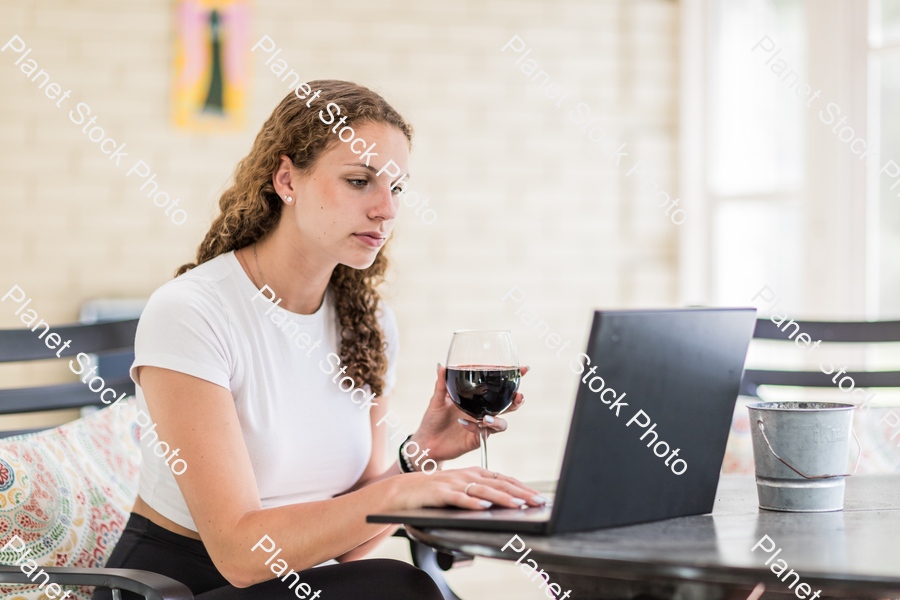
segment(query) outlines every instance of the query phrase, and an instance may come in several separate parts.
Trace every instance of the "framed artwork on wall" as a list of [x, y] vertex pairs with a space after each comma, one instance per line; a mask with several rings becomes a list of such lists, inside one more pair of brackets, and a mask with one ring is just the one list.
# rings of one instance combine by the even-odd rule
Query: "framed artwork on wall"
[[244, 122], [249, 82], [249, 53], [244, 51], [248, 46], [250, 8], [248, 0], [177, 0], [175, 7], [175, 43], [172, 94], [174, 124], [180, 129], [196, 132], [228, 132], [240, 129]]

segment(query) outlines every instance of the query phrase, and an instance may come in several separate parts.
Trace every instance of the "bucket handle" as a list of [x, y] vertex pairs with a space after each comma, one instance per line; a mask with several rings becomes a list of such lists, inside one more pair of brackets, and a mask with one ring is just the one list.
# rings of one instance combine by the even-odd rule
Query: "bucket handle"
[[833, 475], [809, 476], [801, 472], [779, 456], [774, 450], [766, 435], [763, 422], [758, 419], [757, 425], [770, 451], [776, 458], [793, 471], [807, 479], [821, 479], [851, 476], [856, 473], [861, 457], [861, 444], [852, 426], [850, 429], [858, 446], [858, 457], [853, 471], [849, 474]]

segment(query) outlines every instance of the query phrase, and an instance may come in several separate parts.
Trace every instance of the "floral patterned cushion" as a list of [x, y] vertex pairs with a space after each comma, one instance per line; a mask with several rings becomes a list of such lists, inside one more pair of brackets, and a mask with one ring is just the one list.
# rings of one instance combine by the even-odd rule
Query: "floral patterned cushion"
[[[96, 568], [105, 564], [123, 530], [137, 493], [140, 456], [137, 425], [132, 421], [137, 411], [133, 397], [114, 411], [107, 408], [54, 429], [0, 440], [0, 548], [16, 536], [27, 543], [28, 556], [39, 565]], [[26, 599], [37, 600], [48, 597], [34, 586], [0, 586], [0, 600]], [[72, 594], [68, 598], [90, 599], [93, 587], [70, 587]], [[0, 552], [0, 564], [15, 564], [19, 555], [12, 548]]]
[[[884, 418], [890, 410], [900, 414], [900, 408], [867, 408], [854, 411], [853, 427], [860, 441], [862, 451], [857, 474], [878, 473], [887, 473], [900, 471], [900, 449], [896, 446], [898, 438], [891, 442], [890, 437], [893, 433], [890, 426], [895, 421], [894, 417]], [[737, 402], [722, 469], [726, 473], [754, 474], [755, 470], [751, 438], [749, 412], [746, 406], [760, 401], [759, 399], [740, 396]], [[848, 473], [857, 457], [857, 446], [851, 437]]]

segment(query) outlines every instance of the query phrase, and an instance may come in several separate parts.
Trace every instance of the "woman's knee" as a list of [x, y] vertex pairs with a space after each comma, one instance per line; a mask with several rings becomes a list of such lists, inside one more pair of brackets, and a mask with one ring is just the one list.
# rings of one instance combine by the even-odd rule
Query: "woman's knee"
[[370, 559], [314, 568], [303, 571], [291, 580], [274, 579], [245, 588], [224, 587], [196, 596], [197, 600], [279, 600], [337, 598], [344, 600], [443, 600], [443, 595], [428, 574], [404, 562], [387, 559]]
[[402, 561], [389, 559], [370, 559], [357, 563], [368, 566], [367, 577], [376, 572], [381, 584], [391, 591], [393, 596], [399, 599], [422, 600], [443, 600], [443, 595], [431, 577], [424, 571]]

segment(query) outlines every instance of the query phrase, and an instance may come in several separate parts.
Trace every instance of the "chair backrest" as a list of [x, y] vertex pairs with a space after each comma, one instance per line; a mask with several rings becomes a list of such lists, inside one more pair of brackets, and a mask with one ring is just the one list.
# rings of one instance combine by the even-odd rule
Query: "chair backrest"
[[[807, 334], [811, 339], [826, 342], [857, 343], [900, 342], [900, 321], [853, 322], [792, 321], [781, 329], [771, 319], [763, 318], [757, 320], [753, 339], [781, 340], [794, 343], [798, 331]], [[834, 388], [833, 375], [824, 373], [820, 370], [807, 371], [755, 370], [749, 369], [744, 372], [739, 394], [758, 398], [757, 388], [761, 385], [767, 385]], [[850, 377], [857, 388], [900, 387], [900, 371], [864, 371], [846, 373], [841, 377]], [[799, 328], [793, 327], [795, 323]], [[788, 332], [788, 324], [791, 328]]]
[[[64, 340], [72, 340], [67, 348], [54, 353], [37, 334], [28, 329], [0, 330], [0, 363], [42, 360], [75, 356], [80, 353], [101, 355], [133, 350], [138, 319], [89, 324], [79, 324], [56, 327], [52, 330]], [[88, 388], [89, 379], [86, 383], [79, 382], [29, 388], [20, 388], [0, 390], [0, 415], [95, 406], [103, 406], [98, 393]], [[135, 393], [135, 386], [128, 374], [128, 367], [121, 367], [103, 373], [104, 387], [115, 389], [118, 395]]]
[[[737, 404], [723, 469], [727, 472], [753, 473], [751, 426], [746, 405], [761, 400], [758, 391], [759, 386], [768, 385], [807, 388], [838, 388], [834, 374], [827, 374], [818, 369], [811, 371], [746, 369], [742, 379]], [[794, 344], [801, 331], [814, 341], [863, 344], [885, 342], [900, 342], [900, 321], [856, 322], [792, 321], [780, 328], [769, 317], [757, 320], [753, 339], [781, 341]], [[858, 473], [874, 473], [895, 472], [900, 470], [900, 451], [895, 438], [899, 432], [900, 416], [895, 409], [880, 407], [854, 411], [854, 428], [861, 442], [861, 459]], [[854, 384], [853, 389], [844, 387], [841, 401], [861, 405], [870, 388], [900, 387], [900, 371], [850, 371], [840, 377], [850, 377]]]

